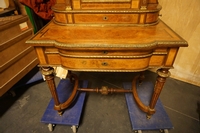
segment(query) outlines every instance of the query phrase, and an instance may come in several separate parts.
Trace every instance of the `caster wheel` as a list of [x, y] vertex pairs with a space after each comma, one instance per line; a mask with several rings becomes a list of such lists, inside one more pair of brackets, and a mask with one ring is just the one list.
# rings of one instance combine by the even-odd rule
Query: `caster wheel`
[[136, 133], [142, 133], [142, 130], [138, 130], [136, 131], [134, 132]]
[[74, 125], [71, 127], [71, 128], [73, 132], [73, 133], [77, 133], [77, 129], [78, 127]]
[[13, 97], [17, 96], [16, 95], [15, 91], [11, 90], [10, 92], [9, 90], [10, 95]]
[[50, 132], [52, 132], [54, 128], [55, 125], [50, 123], [49, 125], [48, 123], [48, 128]]
[[163, 133], [169, 133], [168, 129], [160, 129], [160, 132]]
[[167, 129], [164, 129], [164, 133], [169, 133]]

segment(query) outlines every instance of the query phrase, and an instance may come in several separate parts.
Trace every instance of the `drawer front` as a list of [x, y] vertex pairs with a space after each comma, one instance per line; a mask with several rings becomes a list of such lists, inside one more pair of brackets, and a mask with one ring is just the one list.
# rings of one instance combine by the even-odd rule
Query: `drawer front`
[[127, 71], [143, 71], [149, 68], [156, 68], [161, 67], [166, 65], [164, 63], [168, 54], [168, 49], [165, 48], [152, 50], [109, 50], [105, 49], [99, 50], [70, 50], [58, 49], [49, 47], [49, 48], [42, 49], [44, 57], [38, 59], [40, 59], [40, 65], [46, 65], [59, 66], [61, 65], [67, 69], [71, 70], [80, 71], [114, 71], [118, 72], [122, 71], [126, 72]]
[[158, 21], [159, 12], [156, 12], [152, 13], [132, 13], [128, 14], [118, 13], [115, 14], [105, 13], [100, 14], [96, 13], [97, 14], [90, 13], [92, 14], [79, 13], [75, 14], [55, 13], [55, 19], [54, 19], [57, 24], [95, 24], [142, 24], [140, 25], [147, 24], [151, 24], [153, 25], [157, 23]]
[[[58, 52], [60, 56], [61, 60], [61, 64], [65, 67], [69, 69], [94, 71], [92, 70], [101, 71], [105, 71], [103, 70], [112, 71], [123, 71], [130, 70], [134, 71], [143, 70], [147, 68], [148, 68], [150, 59], [152, 55], [152, 50], [137, 51], [129, 50], [82, 50], [78, 51], [78, 50], [73, 51], [63, 50], [59, 49]], [[45, 50], [48, 51], [50, 50]]]
[[138, 21], [139, 14], [74, 14], [74, 19], [75, 23], [137, 23]]
[[88, 58], [72, 58], [62, 57], [61, 55], [61, 58], [62, 66], [66, 67], [68, 69], [77, 70], [82, 71], [80, 70], [87, 71], [124, 71], [128, 70], [135, 71], [139, 71], [147, 69], [149, 64], [150, 57], [133, 59], [101, 59], [95, 58], [97, 59], [92, 58], [86, 59]]
[[[149, 63], [149, 60], [152, 54], [152, 50], [135, 51], [131, 50], [103, 50], [64, 50], [60, 49], [58, 50], [54, 48], [45, 48], [44, 53], [46, 53], [44, 57], [47, 63], [53, 65], [57, 65], [61, 64], [67, 68], [70, 69], [80, 69], [84, 70], [95, 69], [99, 69], [101, 72], [101, 69], [114, 70], [131, 70], [135, 69], [135, 70], [139, 69], [143, 69], [147, 67]], [[44, 65], [46, 64], [41, 62], [42, 64]]]

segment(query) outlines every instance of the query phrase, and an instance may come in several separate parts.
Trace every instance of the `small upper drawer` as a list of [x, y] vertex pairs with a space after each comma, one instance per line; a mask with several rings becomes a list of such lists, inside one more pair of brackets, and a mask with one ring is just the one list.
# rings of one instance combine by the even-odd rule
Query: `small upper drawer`
[[74, 19], [75, 23], [134, 23], [134, 24], [138, 23], [139, 14], [74, 14]]
[[151, 24], [153, 25], [157, 23], [158, 21], [158, 12], [154, 12], [152, 13], [114, 13], [79, 13], [69, 14], [59, 13], [55, 13], [55, 22], [58, 24]]

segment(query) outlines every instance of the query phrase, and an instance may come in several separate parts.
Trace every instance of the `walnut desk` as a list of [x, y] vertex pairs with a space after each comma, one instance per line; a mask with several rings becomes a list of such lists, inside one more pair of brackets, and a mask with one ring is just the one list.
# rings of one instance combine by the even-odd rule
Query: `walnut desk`
[[[60, 66], [70, 71], [109, 72], [141, 72], [151, 68], [157, 68], [158, 75], [153, 94], [149, 105], [147, 106], [142, 103], [139, 98], [135, 86], [136, 80], [141, 80], [142, 76], [141, 75], [134, 78], [132, 89], [127, 91], [131, 92], [139, 107], [143, 111], [147, 113], [148, 118], [156, 112], [154, 108], [161, 92], [166, 79], [170, 74], [168, 70], [173, 67], [174, 60], [180, 47], [184, 47], [188, 46], [187, 42], [178, 35], [164, 23], [160, 19], [158, 24], [150, 26], [145, 26], [103, 25], [70, 25], [66, 26], [59, 25], [52, 21], [45, 27], [27, 42], [35, 48], [39, 61], [40, 61], [39, 66], [41, 67], [43, 75], [45, 75], [48, 85], [55, 102], [55, 109], [60, 113], [71, 104], [77, 91], [88, 90], [85, 88], [78, 88], [77, 85], [78, 81], [76, 76], [71, 73], [68, 74], [70, 78], [75, 80], [75, 84], [73, 92], [67, 101], [63, 103], [59, 103], [54, 81], [54, 72], [53, 67]], [[109, 92], [118, 92], [114, 89], [110, 89], [103, 87], [101, 90], [89, 89], [91, 91], [100, 91], [105, 94]], [[122, 90], [118, 90], [119, 92], [128, 92]]]

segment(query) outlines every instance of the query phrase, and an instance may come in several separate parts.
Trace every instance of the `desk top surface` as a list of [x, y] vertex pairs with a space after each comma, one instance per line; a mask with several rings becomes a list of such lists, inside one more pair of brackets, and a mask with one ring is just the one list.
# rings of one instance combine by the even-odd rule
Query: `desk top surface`
[[66, 26], [58, 25], [52, 21], [41, 30], [33, 37], [26, 42], [34, 46], [52, 46], [66, 48], [141, 48], [164, 47], [184, 47], [188, 46], [187, 42], [183, 39], [164, 23], [165, 22], [160, 21], [157, 25], [151, 26], [128, 26], [120, 25], [116, 26], [106, 25], [71, 25]]

